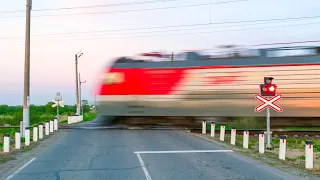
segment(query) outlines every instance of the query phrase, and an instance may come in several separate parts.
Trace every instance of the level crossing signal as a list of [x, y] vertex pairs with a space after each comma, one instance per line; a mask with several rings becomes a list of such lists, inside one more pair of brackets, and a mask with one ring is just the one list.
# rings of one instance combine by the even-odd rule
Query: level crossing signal
[[270, 107], [276, 111], [279, 112], [283, 112], [283, 109], [279, 106], [275, 104], [274, 103], [282, 98], [282, 96], [278, 94], [277, 96], [276, 91], [277, 87], [276, 84], [272, 84], [273, 77], [264, 77], [264, 84], [260, 84], [260, 95], [258, 94], [255, 95], [255, 98], [263, 103], [256, 107], [255, 110], [256, 112], [260, 112], [265, 109], [265, 108]]

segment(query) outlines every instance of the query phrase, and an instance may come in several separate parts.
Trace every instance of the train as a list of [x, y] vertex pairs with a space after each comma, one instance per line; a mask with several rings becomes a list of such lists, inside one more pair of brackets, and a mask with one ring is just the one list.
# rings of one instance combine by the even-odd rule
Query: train
[[100, 114], [105, 116], [120, 117], [233, 117], [266, 117], [266, 110], [258, 113], [254, 110], [261, 102], [255, 99], [255, 95], [260, 93], [260, 84], [263, 84], [264, 77], [273, 77], [273, 84], [277, 85], [276, 93], [283, 97], [275, 103], [282, 108], [284, 112], [276, 112], [270, 108], [270, 117], [281, 117], [285, 118], [296, 117], [309, 118], [320, 117], [320, 47], [295, 47], [285, 47], [258, 49], [251, 49], [244, 51], [230, 52], [222, 54], [207, 54], [197, 51], [188, 51], [174, 54], [149, 53], [146, 58], [139, 58], [123, 57], [117, 58], [111, 67], [105, 67], [101, 80], [98, 85], [98, 92], [97, 101], [100, 107]]

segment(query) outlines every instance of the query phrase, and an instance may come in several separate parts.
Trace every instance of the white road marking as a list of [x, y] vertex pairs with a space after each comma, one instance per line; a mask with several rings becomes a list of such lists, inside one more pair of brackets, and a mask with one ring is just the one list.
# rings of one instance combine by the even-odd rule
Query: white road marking
[[169, 153], [203, 153], [218, 152], [234, 152], [231, 150], [182, 150], [178, 151], [138, 151], [133, 153], [140, 154], [154, 154]]
[[149, 173], [146, 168], [144, 163], [139, 153], [137, 153], [137, 156], [141, 165], [147, 180], [152, 180], [152, 179]]
[[12, 178], [22, 170], [35, 160], [37, 158], [34, 158], [32, 159], [25, 164], [17, 170], [12, 174], [8, 176], [5, 180], [8, 180]]

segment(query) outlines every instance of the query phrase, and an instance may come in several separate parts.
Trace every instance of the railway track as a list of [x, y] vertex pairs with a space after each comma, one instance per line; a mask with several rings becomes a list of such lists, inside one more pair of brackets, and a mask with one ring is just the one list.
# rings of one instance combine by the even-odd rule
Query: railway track
[[[308, 137], [312, 136], [319, 137], [320, 139], [320, 130], [285, 130], [277, 129], [275, 130], [271, 130], [272, 134], [272, 136], [277, 136], [284, 135], [292, 137]], [[258, 136], [258, 135], [261, 131], [265, 131], [267, 130], [257, 129], [252, 130], [248, 129], [251, 136]], [[202, 131], [200, 128], [196, 128], [196, 129], [189, 130], [194, 133], [202, 133]], [[243, 133], [244, 129], [237, 129], [236, 134], [239, 135], [243, 135]], [[225, 130], [226, 135], [227, 134], [231, 134], [231, 130]], [[215, 134], [219, 134], [220, 132], [220, 130], [215, 130]], [[207, 130], [207, 134], [210, 134], [210, 130]]]

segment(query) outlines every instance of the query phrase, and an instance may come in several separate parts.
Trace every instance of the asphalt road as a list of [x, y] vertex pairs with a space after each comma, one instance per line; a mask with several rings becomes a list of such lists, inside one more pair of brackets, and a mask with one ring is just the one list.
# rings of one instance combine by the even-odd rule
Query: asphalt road
[[288, 179], [292, 180], [302, 178], [295, 177], [268, 166], [264, 165], [233, 152], [183, 152], [186, 150], [223, 150], [224, 148], [183, 132], [170, 130], [130, 130], [108, 129], [71, 129], [62, 131], [68, 131], [68, 134], [50, 148], [39, 155], [19, 172], [10, 179], [15, 180], [33, 180], [37, 179], [46, 180], [67, 180], [71, 179], [82, 180], [96, 180], [100, 179], [121, 180], [175, 180], [182, 179], [180, 180], [239, 179], [254, 179], [265, 180]]

